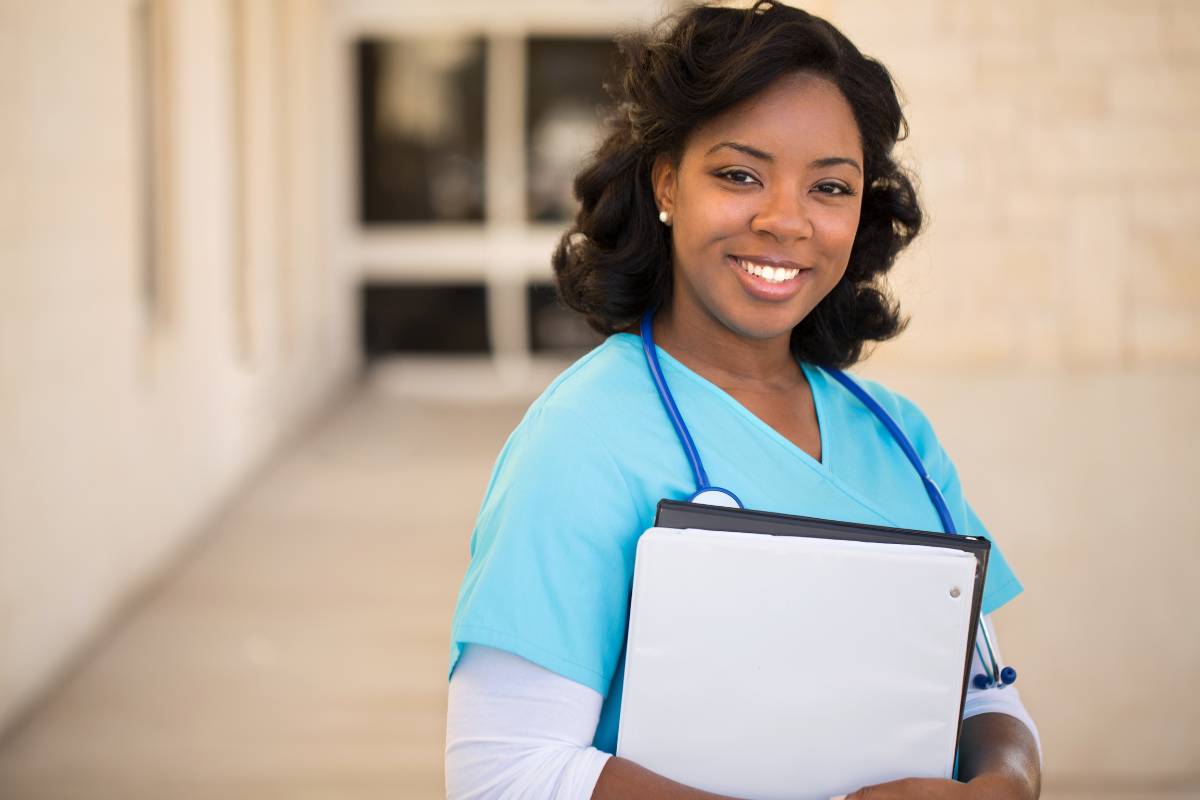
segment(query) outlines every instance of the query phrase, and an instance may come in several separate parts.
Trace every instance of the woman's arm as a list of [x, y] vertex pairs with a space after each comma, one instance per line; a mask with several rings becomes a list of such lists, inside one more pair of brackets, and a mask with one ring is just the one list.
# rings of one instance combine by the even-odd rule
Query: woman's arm
[[[1040, 795], [1042, 753], [1037, 728], [1022, 703], [1014, 684], [1004, 688], [970, 689], [965, 706], [959, 764], [959, 779], [978, 788], [991, 787], [981, 797], [1033, 799]], [[1004, 664], [990, 616], [985, 616], [981, 621], [990, 634], [998, 664]], [[977, 648], [971, 666], [971, 676], [985, 671]]]
[[605, 765], [591, 798], [595, 800], [619, 800], [623, 798], [629, 800], [735, 800], [723, 795], [719, 795], [692, 788], [668, 779], [629, 760], [613, 756]]
[[[512, 654], [479, 645], [468, 645], [452, 677], [447, 722], [446, 763], [447, 797], [476, 799], [531, 796], [574, 800], [620, 798], [665, 798], [669, 800], [729, 800], [721, 796], [676, 783], [628, 760], [611, 756], [591, 746], [603, 701], [601, 694]], [[981, 690], [971, 687], [967, 693], [959, 776], [969, 784], [943, 780], [908, 779], [863, 789], [850, 797], [883, 800], [907, 798], [978, 798], [982, 800], [1026, 800], [1038, 797], [1040, 748], [1035, 728], [1014, 687]], [[983, 670], [977, 656], [971, 674]]]
[[[908, 779], [864, 788], [848, 796], [848, 800], [940, 800], [1036, 800], [1040, 794], [1042, 752], [1037, 728], [1024, 706], [1015, 685], [1002, 688], [978, 689], [969, 684], [965, 705], [959, 763], [959, 781]], [[1004, 664], [990, 618], [985, 616], [982, 621], [991, 635], [997, 661]], [[977, 650], [972, 660], [970, 676], [984, 672], [983, 663]]]
[[625, 759], [616, 758], [591, 746], [604, 698], [593, 690], [510, 653], [479, 645], [467, 645], [450, 681], [445, 759], [446, 796], [455, 800], [531, 797], [579, 800], [590, 798], [663, 798], [667, 800], [719, 800], [719, 796], [690, 788], [668, 780]]
[[1001, 713], [985, 713], [964, 721], [960, 751], [959, 778], [970, 787], [980, 790], [970, 796], [984, 798], [1001, 798], [1007, 800], [1035, 800], [1039, 797], [1041, 776], [1037, 743], [1031, 731], [1015, 717]]
[[1030, 730], [1015, 717], [999, 713], [986, 713], [964, 721], [960, 759], [960, 779], [966, 782], [937, 779], [905, 779], [863, 788], [847, 796], [847, 800], [1036, 800], [1040, 792], [1040, 777], [1037, 744]]
[[603, 701], [599, 693], [511, 653], [480, 645], [467, 645], [456, 666], [449, 685], [445, 757], [446, 796], [452, 800], [491, 800], [501, 798], [555, 798], [559, 800], [587, 800], [609, 755], [591, 746]]

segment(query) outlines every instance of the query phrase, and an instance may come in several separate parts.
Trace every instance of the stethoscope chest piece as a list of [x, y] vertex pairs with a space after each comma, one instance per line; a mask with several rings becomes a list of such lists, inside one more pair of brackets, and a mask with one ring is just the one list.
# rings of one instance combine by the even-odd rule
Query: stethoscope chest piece
[[709, 487], [699, 491], [690, 498], [690, 502], [713, 506], [732, 508], [744, 508], [743, 504], [732, 492], [718, 487]]

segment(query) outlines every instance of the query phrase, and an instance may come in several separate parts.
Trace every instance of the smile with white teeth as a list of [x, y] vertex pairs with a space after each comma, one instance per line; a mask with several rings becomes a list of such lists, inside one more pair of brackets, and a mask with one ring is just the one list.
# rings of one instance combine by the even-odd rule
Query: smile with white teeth
[[763, 265], [743, 259], [734, 257], [736, 261], [743, 270], [758, 277], [762, 278], [771, 283], [783, 283], [797, 276], [800, 270], [796, 268], [773, 267], [768, 265]]

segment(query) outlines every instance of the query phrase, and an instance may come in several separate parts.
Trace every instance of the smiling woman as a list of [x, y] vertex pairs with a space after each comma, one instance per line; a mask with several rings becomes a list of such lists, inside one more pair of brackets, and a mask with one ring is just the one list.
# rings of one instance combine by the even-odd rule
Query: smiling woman
[[[811, 180], [804, 190], [837, 198], [837, 208], [854, 207], [852, 246], [841, 266], [845, 274], [797, 326], [791, 344], [797, 358], [832, 367], [846, 367], [859, 359], [865, 342], [889, 339], [904, 327], [898, 312], [878, 281], [921, 228], [922, 215], [911, 180], [892, 157], [892, 148], [907, 132], [890, 74], [824, 20], [780, 4], [762, 3], [747, 11], [701, 7], [680, 18], [665, 20], [653, 36], [621, 40], [629, 64], [615, 93], [610, 132], [591, 163], [576, 177], [575, 190], [583, 206], [573, 228], [564, 236], [553, 258], [562, 299], [605, 335], [630, 328], [646, 309], [666, 307], [673, 285], [672, 256], [690, 232], [658, 226], [660, 212], [673, 213], [661, 179], [694, 168], [728, 183], [744, 185], [754, 196], [739, 207], [770, 202], [756, 213], [756, 224], [795, 224], [778, 201], [801, 197], [796, 180]], [[806, 95], [804, 109], [789, 103], [796, 91]], [[808, 174], [788, 174], [793, 163], [811, 168]]]
[[681, 324], [712, 327], [717, 334], [765, 339], [789, 334], [844, 277], [859, 224], [862, 150], [852, 109], [833, 83], [816, 74], [801, 72], [783, 76], [765, 90], [694, 129], [678, 159], [661, 153], [651, 169], [655, 198], [673, 229], [674, 286], [668, 314], [659, 318], [664, 330]]
[[[667, 20], [650, 36], [621, 41], [627, 64], [614, 96], [616, 111], [606, 140], [574, 182], [581, 209], [553, 256], [561, 299], [608, 339], [562, 374], [539, 398], [503, 448], [481, 507], [452, 628], [445, 777], [450, 797], [714, 798], [614, 755], [621, 715], [626, 631], [636, 544], [662, 498], [686, 500], [705, 488], [688, 466], [693, 449], [703, 453], [711, 485], [732, 488], [748, 508], [906, 529], [941, 531], [943, 510], [959, 533], [987, 536], [929, 422], [912, 402], [878, 384], [857, 379], [869, 400], [892, 416], [929, 476], [917, 475], [899, 442], [836, 371], [860, 360], [866, 343], [888, 339], [904, 327], [881, 279], [921, 226], [921, 212], [911, 182], [890, 154], [906, 127], [889, 73], [824, 20], [777, 3], [759, 2], [749, 9], [699, 6]], [[967, 693], [957, 781], [911, 778], [864, 789], [858, 796], [877, 798], [1036, 798], [1040, 773], [1037, 733], [1015, 690], [975, 687]], [[1022, 591], [998, 546], [992, 550], [982, 603], [989, 614]], [[685, 457], [655, 384], [661, 376], [693, 430], [694, 445]], [[934, 482], [946, 505], [934, 511], [924, 481]], [[655, 353], [662, 372], [652, 379], [645, 367]], [[794, 797], [813, 796], [799, 784]]]

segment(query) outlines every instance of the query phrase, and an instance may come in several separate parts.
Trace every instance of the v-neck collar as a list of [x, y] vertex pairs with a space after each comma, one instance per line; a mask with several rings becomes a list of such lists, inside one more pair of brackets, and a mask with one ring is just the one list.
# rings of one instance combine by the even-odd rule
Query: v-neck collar
[[[728, 392], [710, 380], [688, 367], [660, 346], [655, 345], [661, 361], [668, 363], [690, 380], [697, 382], [729, 404], [742, 416], [810, 467], [828, 476], [833, 474], [829, 432], [828, 427], [830, 418], [826, 412], [826, 400], [816, 383], [824, 383], [824, 377], [818, 374], [820, 368], [802, 361], [798, 361], [809, 387], [818, 423], [821, 457], [820, 461], [790, 440], [748, 409]], [[640, 339], [632, 334], [620, 333], [615, 335], [633, 337], [640, 348]]]
[[[722, 388], [688, 367], [662, 348], [655, 345], [661, 361], [668, 365], [671, 370], [718, 398], [750, 424], [758, 429], [812, 472], [816, 474], [865, 510], [879, 518], [884, 524], [898, 527], [897, 523], [868, 498], [839, 478], [831, 467], [838, 462], [830, 443], [835, 438], [830, 431], [833, 415], [827, 412], [833, 400], [827, 394], [828, 383], [820, 367], [804, 362], [799, 363], [809, 383], [819, 427], [823, 459], [818, 461], [754, 414]], [[629, 345], [641, 355], [642, 343], [637, 335], [617, 332], [612, 338], [628, 339]]]

